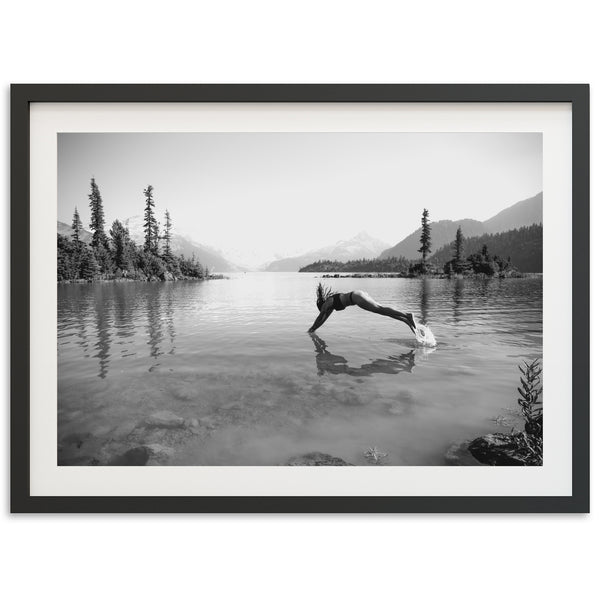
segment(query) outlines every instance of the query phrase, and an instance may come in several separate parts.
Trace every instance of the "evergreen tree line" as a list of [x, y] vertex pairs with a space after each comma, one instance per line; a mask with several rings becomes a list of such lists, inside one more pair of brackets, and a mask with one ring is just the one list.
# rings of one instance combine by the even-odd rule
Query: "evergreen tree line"
[[443, 266], [446, 273], [481, 273], [489, 275], [501, 274], [510, 271], [532, 272], [543, 272], [543, 225], [535, 224], [495, 234], [486, 234], [465, 239], [459, 227], [455, 242], [447, 244], [435, 252], [431, 258], [431, 262]]
[[150, 281], [186, 278], [207, 278], [209, 274], [208, 269], [203, 267], [195, 257], [174, 256], [172, 249], [172, 221], [169, 211], [165, 211], [165, 222], [162, 231], [155, 214], [155, 203], [151, 184], [144, 191], [145, 202], [144, 219], [144, 243], [139, 247], [130, 237], [128, 229], [118, 220], [114, 221], [107, 236], [105, 229], [105, 221], [102, 197], [94, 178], [91, 178], [91, 191], [89, 195], [91, 240], [89, 244], [84, 241], [84, 230], [78, 210], [74, 209], [71, 238], [58, 234], [58, 264], [57, 273], [58, 281], [126, 278]]
[[408, 273], [411, 262], [405, 258], [389, 257], [382, 259], [361, 259], [344, 262], [327, 260], [321, 260], [301, 268], [299, 272], [375, 272], [398, 273]]

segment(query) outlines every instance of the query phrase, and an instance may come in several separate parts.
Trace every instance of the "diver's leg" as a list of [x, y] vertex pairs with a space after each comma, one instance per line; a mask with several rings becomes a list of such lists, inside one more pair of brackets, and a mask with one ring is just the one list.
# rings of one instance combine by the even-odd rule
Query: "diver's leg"
[[353, 292], [353, 299], [356, 305], [357, 305], [365, 310], [393, 318], [401, 321], [410, 327], [414, 331], [416, 324], [412, 313], [404, 313], [390, 307], [386, 307], [381, 305], [372, 299], [366, 292], [361, 291]]

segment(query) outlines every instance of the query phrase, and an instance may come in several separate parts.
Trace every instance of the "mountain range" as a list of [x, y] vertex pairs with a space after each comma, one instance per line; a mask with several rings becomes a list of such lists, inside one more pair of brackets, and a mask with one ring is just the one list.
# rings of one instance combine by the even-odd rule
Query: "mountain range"
[[[392, 247], [363, 231], [349, 240], [341, 240], [333, 244], [295, 256], [269, 261], [261, 269], [272, 272], [296, 272], [302, 267], [320, 260], [339, 261], [344, 262], [361, 259], [403, 257], [412, 260], [419, 258], [421, 227]], [[465, 238], [498, 233], [535, 224], [542, 223], [543, 194], [541, 193], [519, 202], [501, 211], [486, 221], [480, 221], [472, 219], [432, 221], [431, 224], [432, 254], [455, 239], [457, 227], [461, 227]], [[230, 272], [248, 270], [243, 264], [248, 261], [248, 253], [231, 252], [226, 254], [220, 250], [199, 243], [188, 237], [174, 232], [172, 238], [173, 253], [190, 258], [194, 255], [201, 264], [213, 271]], [[138, 215], [126, 219], [123, 223], [129, 230], [131, 238], [139, 245], [144, 243], [143, 216]], [[70, 237], [72, 232], [70, 225], [57, 221], [58, 233]], [[256, 266], [267, 255], [249, 256]], [[87, 244], [91, 239], [91, 233], [84, 230], [82, 236]]]
[[[460, 225], [464, 238], [498, 233], [530, 225], [542, 223], [542, 215], [543, 193], [541, 192], [534, 196], [519, 202], [503, 210], [486, 221], [481, 221], [470, 219], [464, 219], [455, 221], [445, 220], [431, 222], [431, 250], [433, 254], [442, 247], [455, 239], [457, 229]], [[381, 258], [394, 257], [404, 257], [412, 260], [420, 257], [419, 253], [421, 229], [420, 227], [394, 246], [383, 251], [380, 256]]]
[[324, 259], [331, 260], [344, 261], [342, 262], [363, 258], [375, 258], [389, 245], [371, 236], [367, 232], [363, 231], [354, 237], [348, 240], [341, 240], [332, 245], [308, 252], [299, 256], [290, 257], [271, 262], [265, 269], [266, 271], [277, 272], [285, 272], [298, 271], [301, 267], [313, 262]]

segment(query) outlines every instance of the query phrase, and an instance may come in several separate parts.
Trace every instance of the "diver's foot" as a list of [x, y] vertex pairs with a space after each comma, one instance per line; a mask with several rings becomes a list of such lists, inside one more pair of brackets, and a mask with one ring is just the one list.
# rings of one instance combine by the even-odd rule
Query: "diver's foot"
[[414, 333], [416, 330], [416, 326], [417, 326], [413, 313], [407, 313], [408, 321], [408, 325]]

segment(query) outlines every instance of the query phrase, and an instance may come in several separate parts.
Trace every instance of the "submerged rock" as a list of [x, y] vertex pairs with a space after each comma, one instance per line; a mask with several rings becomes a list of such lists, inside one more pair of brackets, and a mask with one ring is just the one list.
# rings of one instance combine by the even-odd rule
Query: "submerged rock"
[[158, 465], [163, 464], [169, 460], [175, 455], [174, 449], [160, 444], [150, 444], [144, 447], [149, 451], [150, 455], [149, 459], [146, 464], [150, 466], [151, 465]]
[[184, 426], [184, 419], [170, 411], [165, 410], [157, 412], [146, 418], [145, 423], [146, 427], [167, 428], [179, 428]]
[[124, 453], [114, 458], [107, 463], [111, 466], [142, 466], [146, 465], [151, 455], [151, 451], [147, 447], [139, 446], [140, 447], [135, 447], [128, 450]]
[[458, 442], [451, 445], [446, 452], [445, 457], [445, 464], [451, 466], [484, 466], [483, 463], [479, 462], [471, 453], [469, 449], [469, 442]]
[[287, 466], [355, 466], [340, 458], [332, 456], [328, 454], [316, 452], [306, 454], [291, 458], [284, 464]]
[[199, 420], [196, 418], [189, 418], [184, 421], [184, 425], [189, 428], [198, 428], [200, 424]]
[[108, 466], [144, 466], [159, 465], [164, 463], [173, 457], [174, 453], [174, 449], [158, 444], [147, 444], [133, 447], [107, 461]]
[[527, 464], [523, 457], [519, 455], [519, 449], [515, 442], [514, 435], [499, 433], [485, 435], [474, 440], [468, 445], [469, 451], [477, 460], [486, 465], [499, 466], [523, 466]]

